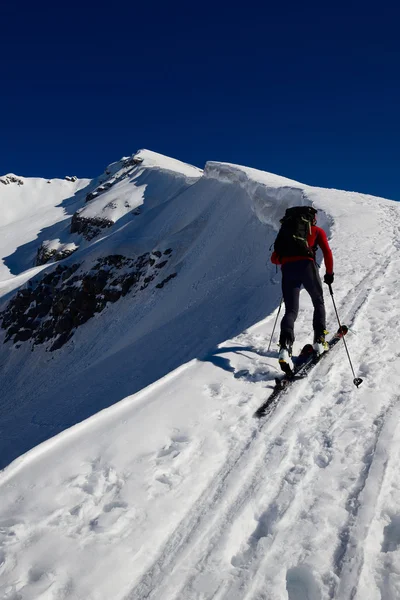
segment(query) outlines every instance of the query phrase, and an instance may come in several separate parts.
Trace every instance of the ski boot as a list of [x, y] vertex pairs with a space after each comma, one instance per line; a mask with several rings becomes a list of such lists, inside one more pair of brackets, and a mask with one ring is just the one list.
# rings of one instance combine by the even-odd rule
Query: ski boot
[[293, 375], [293, 363], [291, 358], [292, 356], [292, 344], [287, 342], [280, 344], [279, 359], [278, 357], [280, 368], [285, 374], [289, 376]]
[[325, 336], [329, 333], [325, 330], [321, 333], [315, 333], [314, 336], [314, 340], [313, 349], [316, 356], [318, 357], [325, 352], [329, 350], [329, 345], [325, 338]]

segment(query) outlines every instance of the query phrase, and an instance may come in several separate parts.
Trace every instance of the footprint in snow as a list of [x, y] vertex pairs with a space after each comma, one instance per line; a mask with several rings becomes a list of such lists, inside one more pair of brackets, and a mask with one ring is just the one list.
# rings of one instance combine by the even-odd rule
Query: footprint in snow
[[252, 373], [247, 369], [238, 370], [234, 374], [235, 379], [242, 379], [251, 383], [256, 383], [261, 382], [268, 381], [272, 379], [276, 376], [277, 373], [266, 370], [262, 368], [256, 368]]
[[180, 484], [184, 477], [180, 469], [181, 461], [177, 460], [187, 448], [190, 442], [190, 438], [176, 429], [168, 442], [155, 454], [155, 464], [156, 468], [153, 472], [152, 480], [148, 486], [149, 497], [154, 497], [176, 488]]
[[124, 502], [118, 501], [114, 501], [107, 504], [103, 507], [103, 511], [107, 513], [111, 512], [112, 510], [119, 509], [126, 509], [128, 508], [128, 504]]
[[18, 600], [23, 597], [41, 598], [54, 597], [58, 596], [57, 591], [53, 597], [52, 593], [50, 597], [48, 593], [51, 587], [53, 592], [53, 590], [56, 578], [54, 573], [42, 566], [36, 565], [31, 565], [28, 570], [21, 572], [18, 583], [18, 588], [19, 592], [23, 592], [23, 596], [19, 594], [5, 596], [8, 598]]
[[332, 448], [333, 442], [330, 436], [323, 432], [322, 447], [320, 450], [314, 457], [315, 464], [321, 468], [325, 468], [329, 465], [331, 461], [333, 456], [333, 452]]
[[286, 577], [286, 587], [288, 594], [288, 600], [321, 600], [321, 593], [311, 571], [304, 564], [299, 566], [290, 568], [287, 572]]
[[397, 551], [400, 545], [400, 515], [393, 515], [389, 524], [385, 526], [384, 531], [384, 538], [383, 542], [381, 546], [381, 551], [384, 553], [393, 552]]
[[162, 474], [158, 476], [157, 475], [155, 479], [160, 483], [169, 487], [170, 489], [173, 486], [172, 481], [167, 475], [163, 474]]
[[204, 386], [204, 390], [205, 394], [211, 398], [223, 398], [225, 394], [224, 393], [224, 387], [223, 385], [218, 383], [213, 383], [215, 384], [208, 384]]
[[[226, 404], [230, 405], [237, 405], [240, 407], [245, 404], [247, 404], [252, 397], [250, 393], [233, 392], [222, 384], [215, 383], [213, 384], [208, 384], [204, 386], [205, 394], [212, 398], [224, 400], [224, 402], [218, 406], [224, 407]], [[258, 373], [251, 375], [247, 369], [235, 372], [234, 377], [239, 379], [241, 378], [248, 379], [252, 381], [260, 381], [260, 374]], [[219, 407], [215, 412], [212, 413], [216, 419], [221, 420], [224, 416]]]
[[178, 468], [170, 468], [168, 469], [158, 469], [153, 474], [153, 480], [148, 487], [148, 495], [149, 499], [155, 498], [166, 493], [168, 493], [179, 486], [184, 479], [184, 476]]
[[98, 499], [103, 498], [106, 493], [118, 492], [124, 484], [124, 479], [118, 475], [115, 469], [111, 466], [101, 463], [100, 459], [96, 459], [82, 467], [82, 471], [79, 475], [72, 478], [67, 482], [71, 487], [80, 489], [83, 493]]
[[179, 433], [179, 430], [175, 435], [171, 436], [169, 442], [158, 451], [157, 456], [157, 463], [163, 462], [166, 457], [173, 459], [180, 455], [181, 453], [188, 444], [190, 440], [187, 436]]
[[68, 530], [70, 534], [78, 536], [85, 535], [89, 532], [102, 533], [111, 536], [119, 535], [129, 522], [135, 519], [136, 509], [122, 500], [121, 495], [125, 480], [112, 466], [103, 463], [99, 459], [82, 466], [81, 473], [68, 481], [75, 502], [66, 510], [59, 510], [53, 513], [47, 524], [61, 530]]
[[231, 562], [232, 566], [238, 569], [247, 569], [253, 560], [257, 552], [260, 542], [273, 535], [276, 523], [280, 515], [280, 510], [279, 505], [274, 501], [261, 515], [255, 516], [256, 526], [254, 530], [248, 538], [245, 547], [238, 553], [231, 558]]
[[21, 542], [29, 536], [29, 528], [26, 528], [24, 522], [16, 522], [12, 519], [6, 519], [0, 522], [0, 540], [1, 546], [7, 547], [15, 544]]
[[242, 370], [237, 370], [234, 374], [234, 378], [237, 379], [245, 378], [247, 379], [251, 377], [250, 372], [248, 369], [240, 369]]

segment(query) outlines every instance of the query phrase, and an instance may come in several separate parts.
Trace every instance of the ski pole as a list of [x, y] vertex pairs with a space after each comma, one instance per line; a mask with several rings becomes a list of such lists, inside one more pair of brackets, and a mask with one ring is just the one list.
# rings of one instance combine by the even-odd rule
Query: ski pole
[[272, 341], [276, 326], [277, 322], [281, 309], [283, 300], [283, 296], [282, 295], [280, 302], [279, 308], [275, 321], [269, 344], [267, 351], [268, 352], [269, 352]]
[[[345, 338], [345, 336], [342, 336], [346, 351], [349, 361], [353, 375], [353, 381], [354, 385], [358, 388], [361, 384], [363, 381], [360, 377], [356, 377], [352, 363], [348, 349]], [[331, 284], [328, 284], [329, 289], [335, 311], [339, 326], [339, 331], [341, 331], [342, 327], [338, 313], [334, 299], [333, 290]]]

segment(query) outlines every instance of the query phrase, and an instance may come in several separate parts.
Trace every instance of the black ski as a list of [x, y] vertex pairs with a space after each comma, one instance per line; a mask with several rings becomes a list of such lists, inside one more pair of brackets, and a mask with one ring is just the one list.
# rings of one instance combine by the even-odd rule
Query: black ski
[[283, 375], [285, 376], [275, 379], [275, 386], [272, 392], [268, 398], [257, 410], [253, 417], [260, 418], [270, 414], [277, 404], [278, 400], [282, 393], [286, 392], [291, 385], [297, 380], [302, 379], [307, 376], [310, 370], [328, 355], [331, 350], [346, 334], [348, 330], [347, 326], [343, 325], [339, 329], [328, 342], [329, 350], [318, 356], [315, 355], [312, 345], [308, 344], [304, 346], [294, 366], [292, 373]]

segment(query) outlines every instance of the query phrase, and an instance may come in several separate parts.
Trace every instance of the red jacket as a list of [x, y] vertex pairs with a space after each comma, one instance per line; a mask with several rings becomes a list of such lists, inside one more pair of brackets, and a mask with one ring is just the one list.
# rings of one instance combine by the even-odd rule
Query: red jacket
[[[325, 231], [314, 225], [311, 228], [311, 233], [307, 236], [308, 245], [312, 248], [318, 246], [320, 247], [323, 253], [324, 261], [327, 274], [333, 274], [333, 258], [332, 254]], [[283, 257], [280, 261], [275, 251], [274, 250], [271, 257], [271, 262], [276, 265], [283, 264], [300, 260], [313, 260], [312, 257], [299, 256]]]

